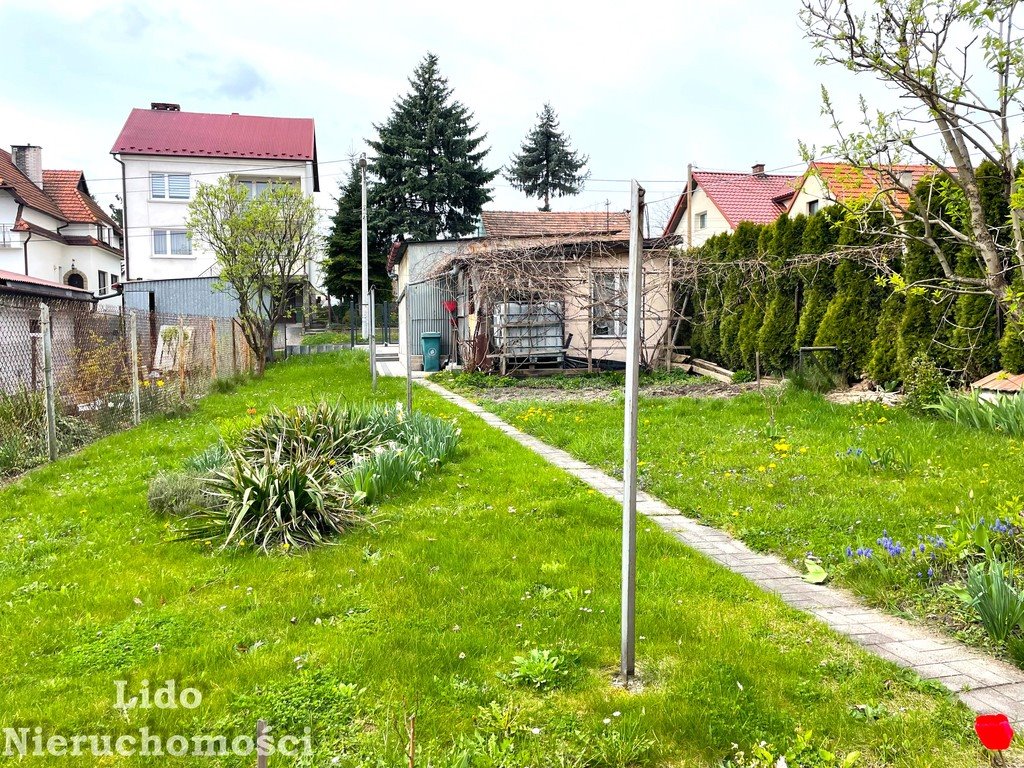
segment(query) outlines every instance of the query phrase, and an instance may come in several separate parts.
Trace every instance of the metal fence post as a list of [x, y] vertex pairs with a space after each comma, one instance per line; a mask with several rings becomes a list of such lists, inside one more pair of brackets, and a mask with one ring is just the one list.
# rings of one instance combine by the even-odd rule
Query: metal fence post
[[369, 300], [369, 342], [371, 377], [371, 387], [372, 391], [376, 391], [377, 383], [376, 356], [376, 325], [375, 302], [375, 288], [371, 286]]
[[182, 315], [179, 315], [178, 330], [178, 346], [177, 351], [178, 363], [179, 391], [180, 399], [183, 403], [186, 398], [186, 376], [185, 353], [185, 340], [184, 319]]
[[216, 381], [218, 377], [217, 346], [217, 328], [215, 319], [210, 318], [210, 356], [211, 362], [210, 375], [212, 381]]
[[[413, 381], [411, 364], [411, 335], [412, 331], [411, 320], [412, 318], [410, 306], [412, 285], [407, 285], [403, 299], [405, 316], [406, 334], [406, 407], [408, 413], [411, 414], [413, 410]], [[399, 355], [401, 355], [401, 335], [399, 331]]]
[[40, 303], [40, 327], [43, 350], [45, 399], [48, 453], [50, 461], [55, 461], [58, 456], [58, 449], [56, 427], [55, 391], [53, 373], [52, 342], [50, 312], [49, 307], [44, 303]]
[[139, 356], [137, 326], [137, 312], [133, 310], [129, 313], [128, 326], [130, 359], [131, 369], [131, 388], [132, 416], [133, 424], [138, 425], [141, 420], [141, 410], [139, 376]]
[[265, 744], [266, 728], [266, 721], [262, 719], [257, 720], [256, 737], [257, 768], [268, 768], [268, 751]]
[[349, 308], [350, 322], [350, 329], [351, 339], [350, 346], [354, 349], [356, 345], [356, 325], [355, 312], [356, 304], [354, 296], [350, 296]]

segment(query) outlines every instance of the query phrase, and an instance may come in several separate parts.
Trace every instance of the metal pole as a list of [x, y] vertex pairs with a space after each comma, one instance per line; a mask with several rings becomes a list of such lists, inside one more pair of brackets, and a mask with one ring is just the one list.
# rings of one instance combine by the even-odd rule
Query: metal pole
[[404, 293], [403, 303], [405, 315], [406, 335], [406, 408], [407, 412], [411, 414], [413, 409], [413, 380], [411, 364], [411, 336], [412, 332], [411, 319], [411, 311], [410, 307], [412, 286], [408, 284]]
[[355, 319], [356, 303], [354, 296], [350, 296], [349, 308], [350, 320], [350, 334], [351, 338], [350, 345], [353, 350], [356, 345], [356, 321]]
[[47, 440], [49, 460], [54, 462], [58, 456], [58, 449], [56, 429], [55, 392], [53, 370], [51, 325], [49, 307], [44, 303], [40, 303], [40, 328], [42, 339], [44, 367], [44, 376]]
[[268, 768], [268, 760], [269, 752], [265, 743], [266, 731], [266, 721], [262, 719], [257, 720], [256, 737], [257, 768]]
[[635, 602], [636, 580], [636, 524], [638, 385], [641, 333], [643, 222], [644, 189], [634, 179], [631, 184], [631, 223], [629, 253], [624, 425], [622, 576], [621, 623], [621, 673], [625, 684], [635, 672]]
[[687, 169], [687, 173], [686, 200], [687, 204], [686, 241], [686, 246], [688, 249], [693, 247], [693, 228], [692, 199], [692, 172], [693, 168], [692, 164], [688, 164]]
[[133, 424], [138, 425], [141, 420], [141, 410], [139, 376], [139, 356], [137, 326], [137, 311], [132, 311], [129, 315], [128, 327], [131, 368], [131, 384], [132, 416]]
[[371, 323], [367, 316], [370, 299], [369, 285], [368, 244], [368, 226], [367, 203], [366, 170], [367, 166], [366, 155], [362, 152], [359, 162], [361, 178], [361, 302], [363, 310], [362, 331], [364, 338], [368, 336]]
[[369, 293], [370, 299], [369, 307], [370, 311], [369, 342], [371, 377], [371, 389], [376, 392], [377, 382], [376, 355], [375, 298], [375, 289], [371, 288]]

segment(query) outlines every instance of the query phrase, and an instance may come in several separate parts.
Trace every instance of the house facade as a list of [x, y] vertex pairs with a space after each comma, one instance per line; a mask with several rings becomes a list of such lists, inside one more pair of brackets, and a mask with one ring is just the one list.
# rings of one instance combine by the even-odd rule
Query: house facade
[[686, 187], [676, 204], [665, 229], [665, 235], [680, 236], [687, 247], [697, 247], [713, 236], [734, 231], [740, 222], [770, 223], [787, 211], [798, 177], [787, 175], [765, 173], [763, 164], [753, 165], [751, 173], [690, 170]]
[[[506, 372], [537, 363], [572, 368], [621, 367], [625, 362], [626, 308], [630, 217], [625, 213], [525, 212], [483, 212], [481, 226], [483, 236], [458, 240], [402, 243], [392, 253], [389, 265], [397, 280], [397, 293], [409, 303], [399, 313], [400, 360], [415, 370], [422, 368], [421, 337], [424, 332], [441, 332], [441, 360]], [[672, 299], [668, 248], [664, 242], [649, 240], [645, 244], [642, 346], [645, 360], [652, 361], [668, 341]]]
[[812, 161], [804, 174], [797, 179], [793, 196], [788, 200], [787, 214], [791, 217], [801, 214], [810, 215], [831, 204], [838, 203], [846, 205], [877, 202], [890, 209], [898, 210], [909, 205], [909, 196], [902, 188], [911, 189], [925, 177], [936, 173], [937, 168], [927, 165], [894, 165], [886, 167], [884, 173], [871, 169], [861, 169], [847, 163]]
[[[256, 195], [272, 184], [295, 184], [306, 194], [320, 191], [314, 121], [309, 118], [288, 118], [182, 112], [179, 105], [154, 103], [150, 109], [133, 109], [110, 152], [121, 166], [125, 223], [128, 234], [125, 252], [125, 280], [160, 280], [217, 276], [215, 255], [192, 244], [185, 230], [188, 206], [200, 184], [214, 184], [228, 176]], [[313, 286], [323, 285], [318, 264], [307, 264], [306, 274]]]
[[100, 299], [112, 299], [117, 296], [113, 286], [121, 281], [122, 268], [121, 229], [91, 197], [84, 174], [79, 170], [43, 170], [42, 148], [32, 145], [17, 145], [9, 153], [0, 149], [0, 270], [90, 292]]

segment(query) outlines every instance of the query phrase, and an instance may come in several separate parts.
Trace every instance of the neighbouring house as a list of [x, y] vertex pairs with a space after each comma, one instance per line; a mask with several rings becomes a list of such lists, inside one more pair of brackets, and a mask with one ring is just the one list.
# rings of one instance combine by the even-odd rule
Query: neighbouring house
[[847, 204], [879, 202], [886, 207], [905, 208], [909, 202], [909, 195], [897, 187], [911, 188], [924, 178], [935, 173], [937, 167], [929, 165], [899, 165], [887, 166], [884, 172], [872, 169], [862, 169], [847, 163], [812, 161], [803, 175], [796, 180], [794, 194], [787, 200], [786, 213], [791, 217], [801, 214], [810, 215], [833, 203]]
[[[629, 241], [629, 214], [557, 212], [483, 212], [480, 236], [459, 240], [400, 243], [393, 250], [388, 262], [397, 280], [397, 294], [409, 303], [399, 313], [400, 360], [419, 370], [422, 366], [421, 337], [424, 332], [441, 333], [441, 360], [472, 367], [509, 372], [527, 367], [590, 368], [621, 367], [625, 360], [626, 293]], [[669, 245], [678, 244], [678, 238], [645, 240], [642, 355], [650, 364], [669, 341], [672, 298]]]
[[112, 286], [120, 281], [122, 268], [121, 229], [90, 195], [84, 172], [77, 170], [43, 170], [42, 148], [32, 145], [16, 145], [9, 153], [0, 149], [0, 270], [94, 293], [100, 299], [117, 296]]
[[[110, 152], [121, 165], [125, 224], [130, 235], [125, 250], [125, 281], [216, 277], [218, 272], [214, 254], [193, 246], [185, 230], [188, 205], [200, 183], [214, 184], [227, 175], [254, 195], [275, 184], [296, 184], [306, 195], [320, 190], [314, 120], [310, 118], [293, 118], [185, 112], [177, 104], [153, 103], [150, 109], [133, 109]], [[318, 263], [309, 263], [304, 275], [317, 290], [323, 283]]]
[[10, 395], [25, 390], [35, 391], [43, 387], [43, 359], [40, 333], [40, 305], [45, 304], [50, 308], [51, 330], [55, 376], [59, 381], [71, 375], [75, 367], [74, 351], [82, 320], [95, 312], [97, 299], [91, 291], [64, 283], [0, 269], [0, 332], [3, 338], [3, 363], [0, 367], [0, 391]]
[[687, 247], [697, 247], [714, 235], [733, 232], [740, 222], [771, 223], [788, 210], [798, 176], [765, 173], [764, 164], [755, 164], [750, 173], [691, 170], [688, 174], [688, 185], [675, 205], [663, 234], [679, 236]]

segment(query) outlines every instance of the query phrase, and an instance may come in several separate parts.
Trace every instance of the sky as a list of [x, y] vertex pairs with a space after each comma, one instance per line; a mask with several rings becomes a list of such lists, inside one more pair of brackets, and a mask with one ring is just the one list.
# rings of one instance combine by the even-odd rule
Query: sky
[[[854, 108], [858, 92], [880, 93], [870, 79], [819, 65], [798, 21], [799, 0], [674, 0], [639, 4], [553, 0], [408, 2], [404, 0], [237, 2], [178, 0], [173, 3], [136, 3], [107, 0], [0, 0], [0, 28], [5, 29], [4, 88], [0, 90], [0, 146], [33, 142], [43, 147], [43, 167], [85, 169], [91, 192], [106, 205], [120, 189], [120, 168], [108, 154], [131, 108], [157, 101], [180, 103], [183, 110], [315, 118], [323, 208], [329, 211], [351, 154], [367, 149], [365, 142], [387, 118], [395, 99], [409, 90], [407, 79], [427, 51], [435, 52], [457, 98], [471, 109], [490, 149], [486, 164], [493, 169], [508, 163], [545, 102], [551, 102], [577, 149], [589, 156], [591, 177], [581, 195], [553, 200], [554, 210], [623, 210], [629, 206], [629, 178], [641, 180], [654, 219], [664, 218], [685, 182], [687, 163], [706, 169], [748, 171], [755, 162], [796, 175], [802, 168], [799, 141], [822, 148], [835, 139], [821, 111], [820, 86], [827, 83], [836, 101]], [[497, 177], [490, 209], [531, 211], [538, 206]]]

